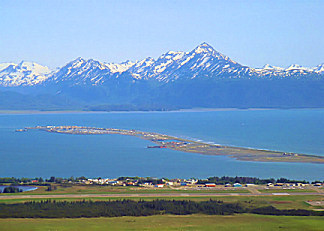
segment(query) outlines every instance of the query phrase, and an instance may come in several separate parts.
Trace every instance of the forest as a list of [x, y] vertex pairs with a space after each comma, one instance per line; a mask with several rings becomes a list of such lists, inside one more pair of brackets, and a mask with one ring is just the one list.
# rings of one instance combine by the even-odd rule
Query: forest
[[35, 202], [36, 201], [13, 204], [0, 204], [0, 218], [60, 218], [101, 217], [139, 216], [146, 216], [162, 214], [187, 215], [192, 214], [223, 215], [227, 215], [247, 213], [271, 215], [307, 216], [324, 216], [324, 211], [317, 211], [298, 209], [280, 210], [270, 206], [258, 208], [248, 208], [243, 206], [239, 203], [227, 203], [217, 200], [201, 201], [199, 202], [187, 200], [157, 200], [149, 201], [139, 200], [141, 201], [125, 200], [97, 201], [86, 200], [70, 202], [65, 201], [45, 200], [47, 201]]

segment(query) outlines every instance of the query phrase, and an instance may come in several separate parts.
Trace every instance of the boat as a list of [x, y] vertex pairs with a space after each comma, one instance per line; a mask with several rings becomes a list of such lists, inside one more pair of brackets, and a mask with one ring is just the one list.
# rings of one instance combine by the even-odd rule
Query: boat
[[167, 148], [167, 146], [163, 145], [159, 145], [161, 146], [147, 146], [147, 148]]
[[26, 132], [28, 130], [26, 129], [17, 129], [14, 131], [19, 132]]

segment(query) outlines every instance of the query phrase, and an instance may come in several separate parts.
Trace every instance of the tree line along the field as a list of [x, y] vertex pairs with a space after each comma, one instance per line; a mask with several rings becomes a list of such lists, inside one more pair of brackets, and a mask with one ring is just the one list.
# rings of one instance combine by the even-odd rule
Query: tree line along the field
[[192, 214], [225, 215], [248, 213], [271, 215], [307, 216], [324, 216], [324, 211], [317, 211], [297, 209], [284, 210], [280, 210], [270, 206], [258, 208], [248, 208], [243, 206], [239, 203], [226, 203], [216, 200], [202, 201], [198, 202], [187, 200], [164, 200], [142, 201], [124, 200], [102, 201], [85, 201], [87, 200], [73, 202], [63, 201], [57, 201], [45, 200], [47, 201], [35, 202], [31, 202], [12, 204], [0, 204], [0, 218], [69, 218], [92, 217], [108, 217], [131, 216], [145, 216], [161, 214], [187, 215]]

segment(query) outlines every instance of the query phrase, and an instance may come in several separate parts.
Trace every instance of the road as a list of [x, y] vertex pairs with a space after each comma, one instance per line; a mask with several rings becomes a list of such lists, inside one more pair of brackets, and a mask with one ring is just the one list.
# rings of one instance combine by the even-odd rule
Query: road
[[67, 198], [118, 198], [123, 197], [127, 198], [131, 197], [135, 198], [150, 197], [154, 198], [163, 197], [213, 197], [236, 196], [249, 196], [247, 197], [254, 196], [287, 196], [292, 195], [290, 196], [303, 195], [317, 195], [324, 196], [324, 193], [310, 192], [292, 192], [286, 193], [261, 193], [257, 194], [243, 193], [153, 193], [147, 194], [143, 193], [139, 194], [70, 194], [40, 195], [0, 195], [0, 200], [17, 199], [44, 199]]

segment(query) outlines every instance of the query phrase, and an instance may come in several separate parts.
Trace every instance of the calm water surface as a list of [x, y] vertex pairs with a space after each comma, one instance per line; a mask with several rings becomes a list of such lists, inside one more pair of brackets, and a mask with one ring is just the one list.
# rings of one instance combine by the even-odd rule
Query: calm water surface
[[39, 131], [15, 132], [16, 129], [28, 126], [45, 125], [77, 125], [141, 130], [162, 133], [186, 138], [197, 139], [220, 144], [311, 154], [324, 155], [324, 109], [313, 110], [306, 110], [220, 111], [206, 112], [168, 112], [65, 114], [0, 115], [0, 176], [29, 177], [47, 177], [54, 176], [67, 177], [71, 176], [104, 177], [131, 176], [180, 177], [197, 177], [220, 176], [227, 175], [234, 176], [283, 177], [312, 180], [316, 179], [324, 180], [324, 164], [243, 162], [221, 156], [209, 156], [198, 154], [186, 153], [165, 149], [146, 149], [151, 142], [132, 137], [117, 135], [78, 135], [56, 134]]

